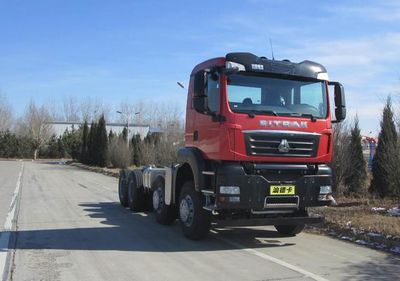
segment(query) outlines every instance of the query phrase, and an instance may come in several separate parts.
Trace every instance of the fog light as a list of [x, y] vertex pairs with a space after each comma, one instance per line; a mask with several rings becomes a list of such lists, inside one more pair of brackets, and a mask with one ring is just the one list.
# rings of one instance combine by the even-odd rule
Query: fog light
[[240, 194], [240, 187], [238, 186], [220, 186], [220, 194], [225, 194], [236, 195]]
[[327, 186], [320, 186], [320, 194], [330, 194], [332, 193], [332, 189], [330, 185], [325, 185]]

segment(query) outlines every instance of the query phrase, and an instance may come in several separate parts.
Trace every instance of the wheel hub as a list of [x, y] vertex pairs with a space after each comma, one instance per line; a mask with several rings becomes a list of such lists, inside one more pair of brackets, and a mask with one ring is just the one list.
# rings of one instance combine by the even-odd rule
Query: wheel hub
[[156, 211], [157, 210], [161, 208], [163, 203], [162, 192], [160, 188], [157, 188], [153, 193], [153, 207]]
[[194, 210], [193, 202], [190, 196], [187, 195], [187, 196], [182, 199], [180, 205], [180, 210], [179, 208], [180, 214], [180, 218], [183, 223], [187, 226], [191, 226], [192, 222], [193, 222]]

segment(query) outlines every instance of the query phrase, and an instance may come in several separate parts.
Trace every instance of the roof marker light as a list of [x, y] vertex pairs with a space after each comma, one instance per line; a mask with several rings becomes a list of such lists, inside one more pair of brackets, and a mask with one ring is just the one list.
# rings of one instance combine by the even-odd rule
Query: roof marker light
[[226, 69], [237, 69], [239, 71], [244, 71], [246, 70], [244, 65], [234, 62], [228, 61], [226, 61]]
[[323, 72], [317, 74], [317, 79], [322, 80], [329, 80], [328, 74], [329, 73]]

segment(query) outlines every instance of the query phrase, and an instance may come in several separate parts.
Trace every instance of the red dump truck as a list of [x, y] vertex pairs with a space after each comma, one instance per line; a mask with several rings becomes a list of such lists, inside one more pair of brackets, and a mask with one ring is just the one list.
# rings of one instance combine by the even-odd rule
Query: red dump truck
[[[332, 173], [327, 164], [331, 161], [333, 145], [332, 123], [342, 121], [346, 115], [344, 88], [340, 83], [328, 81], [328, 73], [323, 65], [310, 61], [296, 63], [286, 60], [272, 60], [249, 53], [229, 53], [224, 57], [214, 58], [198, 64], [191, 73], [187, 97], [185, 136], [185, 147], [178, 150], [178, 162], [168, 167], [144, 167], [140, 169], [126, 169], [121, 171], [119, 181], [119, 197], [121, 205], [134, 211], [153, 210], [157, 221], [161, 224], [168, 225], [179, 219], [184, 235], [193, 240], [204, 238], [214, 223], [217, 227], [234, 226], [274, 225], [281, 235], [296, 235], [308, 224], [321, 222], [323, 217], [308, 215], [307, 207], [331, 205], [332, 199]], [[333, 96], [331, 105], [329, 95]]]

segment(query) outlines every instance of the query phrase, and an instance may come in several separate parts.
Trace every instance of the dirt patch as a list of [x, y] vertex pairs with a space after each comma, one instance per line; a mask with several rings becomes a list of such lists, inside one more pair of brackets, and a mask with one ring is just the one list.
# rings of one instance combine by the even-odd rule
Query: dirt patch
[[339, 198], [337, 201], [339, 202], [338, 206], [328, 207], [312, 208], [310, 212], [325, 216], [325, 223], [318, 226], [308, 227], [307, 231], [327, 234], [336, 237], [340, 239], [354, 242], [358, 244], [368, 246], [374, 248], [391, 252], [400, 255], [400, 216], [394, 216], [388, 211], [398, 206], [398, 202], [391, 200], [387, 200], [363, 198], [359, 199], [349, 198]]

